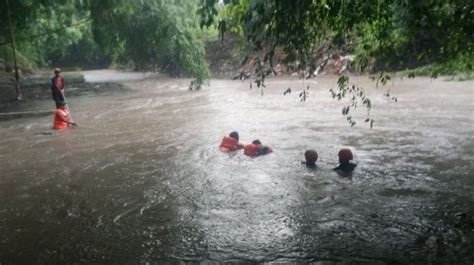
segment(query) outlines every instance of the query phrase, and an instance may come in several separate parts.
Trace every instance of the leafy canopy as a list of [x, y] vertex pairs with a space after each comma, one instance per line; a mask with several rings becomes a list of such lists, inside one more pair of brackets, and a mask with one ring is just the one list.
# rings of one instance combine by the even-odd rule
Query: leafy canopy
[[[162, 70], [178, 75], [190, 76], [196, 78], [198, 84], [210, 76], [205, 59], [204, 41], [207, 31], [200, 28], [197, 13], [197, 2], [192, 0], [154, 0], [140, 1], [118, 0], [61, 0], [57, 1], [45, 0], [10, 0], [13, 28], [18, 48], [17, 52], [23, 60], [23, 65], [48, 65], [59, 62], [75, 61], [79, 58], [86, 58], [87, 64], [105, 60], [120, 65], [124, 65], [139, 70]], [[10, 61], [12, 52], [9, 45], [10, 41], [8, 34], [0, 34], [0, 57]], [[1, 0], [0, 5], [0, 32], [9, 32], [6, 11], [6, 0]]]

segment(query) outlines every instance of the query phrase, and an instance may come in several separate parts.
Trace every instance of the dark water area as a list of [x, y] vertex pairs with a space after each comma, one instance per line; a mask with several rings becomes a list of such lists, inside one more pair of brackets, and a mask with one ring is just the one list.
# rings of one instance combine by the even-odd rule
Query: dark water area
[[[374, 105], [371, 115], [376, 121], [372, 130], [364, 123], [365, 111], [361, 109], [352, 115], [360, 122], [352, 129], [341, 114], [342, 103], [332, 99], [328, 89], [335, 84], [335, 78], [323, 78], [311, 83], [308, 101], [301, 103], [296, 92], [305, 87], [301, 82], [282, 79], [268, 80], [262, 97], [260, 89], [249, 89], [248, 82], [215, 80], [201, 91], [188, 91], [189, 80], [146, 77], [110, 72], [87, 72], [86, 79], [97, 82], [110, 80], [124, 82], [128, 90], [98, 96], [88, 95], [69, 98], [72, 114], [79, 127], [60, 132], [51, 131], [53, 116], [24, 117], [0, 122], [0, 264], [139, 264], [188, 263], [219, 264], [225, 262], [239, 263], [358, 264], [471, 264], [474, 260], [474, 83], [423, 79], [397, 80], [390, 90], [398, 99], [398, 103], [387, 101], [384, 91], [365, 78], [356, 81], [366, 87]], [[221, 138], [233, 130], [239, 130], [241, 141], [249, 142], [257, 138], [274, 149], [272, 154], [256, 158], [245, 157], [242, 152], [223, 154], [218, 148]], [[341, 176], [331, 170], [337, 163], [337, 151], [343, 147], [352, 148], [358, 166], [352, 175]], [[318, 169], [309, 169], [300, 163], [307, 148], [314, 148], [319, 152]], [[34, 109], [53, 108], [53, 101], [37, 100]], [[293, 88], [293, 94], [282, 96], [289, 85]]]

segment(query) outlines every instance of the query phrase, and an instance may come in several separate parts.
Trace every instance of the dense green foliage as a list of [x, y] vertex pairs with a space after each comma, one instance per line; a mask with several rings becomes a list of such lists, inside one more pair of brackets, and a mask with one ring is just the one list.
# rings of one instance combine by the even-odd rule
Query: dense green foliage
[[[13, 28], [18, 48], [18, 54], [24, 66], [35, 65], [45, 66], [54, 64], [79, 65], [94, 65], [103, 66], [113, 63], [139, 70], [162, 70], [178, 75], [193, 76], [199, 81], [210, 77], [205, 60], [204, 41], [206, 31], [200, 28], [197, 13], [197, 2], [192, 0], [181, 1], [175, 0], [154, 0], [144, 1], [110, 0], [99, 1], [85, 0], [63, 0], [59, 1], [43, 0], [10, 0]], [[0, 0], [0, 27], [2, 34], [0, 38], [0, 58], [4, 58], [7, 62], [11, 62], [11, 51], [7, 16], [6, 11], [6, 0]]]
[[[272, 56], [277, 48], [283, 49], [288, 65], [311, 72], [318, 67], [316, 57], [322, 44], [329, 43], [343, 52], [356, 54], [355, 66], [361, 70], [400, 70], [427, 65], [419, 74], [431, 71], [433, 75], [472, 72], [474, 19], [474, 2], [467, 0], [432, 0], [420, 1], [398, 0], [315, 0], [182, 0], [151, 0], [145, 1], [113, 0], [10, 0], [14, 36], [17, 41], [17, 56], [23, 67], [64, 65], [69, 66], [89, 66], [104, 67], [113, 64], [139, 70], [161, 70], [178, 75], [193, 76], [200, 82], [210, 76], [205, 59], [205, 41], [208, 36], [206, 26], [219, 29], [223, 38], [225, 32], [231, 31], [246, 39], [251, 47], [265, 54], [256, 65], [260, 70], [256, 81], [261, 82], [265, 76], [272, 73]], [[7, 0], [0, 0], [0, 58], [11, 64], [12, 58], [6, 9]]]
[[[245, 37], [257, 49], [281, 47], [285, 50], [289, 62], [298, 60], [304, 68], [320, 44], [329, 41], [349, 53], [355, 53], [357, 60], [357, 66], [364, 70], [368, 66], [372, 66], [376, 69], [399, 69], [424, 65], [429, 63], [449, 61], [455, 58], [467, 57], [472, 59], [474, 40], [474, 2], [467, 0], [433, 0], [419, 1], [397, 0], [357, 0], [353, 1], [341, 0], [328, 1], [324, 0], [294, 0], [290, 1], [270, 0], [225, 0], [224, 18], [216, 22], [213, 15], [222, 7], [217, 0], [206, 0], [201, 2], [201, 11], [204, 25], [210, 25], [215, 22], [241, 26]], [[465, 70], [470, 70], [471, 64], [464, 64]]]
[[[87, 19], [88, 13], [86, 6], [82, 1], [59, 1], [37, 0], [19, 0], [15, 1], [9, 0], [14, 34], [17, 46], [17, 55], [24, 66], [29, 67], [36, 65], [45, 65], [64, 56], [68, 47], [83, 38], [86, 33], [89, 26]], [[12, 62], [12, 52], [10, 44], [9, 27], [6, 4], [6, 0], [0, 1], [0, 33], [0, 58], [4, 58], [8, 62]]]
[[92, 17], [94, 22], [93, 29], [95, 39], [103, 52], [111, 56], [120, 64], [132, 64], [136, 69], [145, 70], [163, 70], [176, 74], [183, 74], [193, 76], [201, 80], [209, 76], [204, 57], [204, 43], [200, 35], [201, 31], [196, 14], [196, 8], [195, 1], [190, 0], [184, 1], [172, 0], [156, 1], [95, 1], [91, 2]]
[[[246, 38], [256, 50], [280, 48], [284, 49], [288, 62], [299, 61], [304, 68], [311, 64], [310, 56], [323, 43], [328, 41], [344, 50], [357, 56], [357, 66], [364, 70], [368, 65], [376, 69], [401, 69], [429, 64], [443, 64], [448, 67], [455, 66], [456, 70], [468, 71], [472, 68], [474, 20], [474, 2], [467, 0], [433, 0], [419, 1], [397, 0], [336, 0], [332, 1], [322, 0], [226, 0], [221, 3], [217, 0], [163, 0], [137, 1], [115, 0], [94, 1], [90, 0], [9, 0], [15, 37], [17, 41], [19, 59], [23, 64], [48, 65], [57, 64], [105, 66], [111, 62], [143, 70], [158, 69], [178, 74], [194, 76], [201, 79], [209, 76], [204, 58], [205, 32], [199, 25], [216, 25], [222, 33], [232, 31]], [[11, 62], [11, 49], [9, 45], [8, 26], [6, 11], [6, 0], [1, 0], [0, 5], [0, 57]]]

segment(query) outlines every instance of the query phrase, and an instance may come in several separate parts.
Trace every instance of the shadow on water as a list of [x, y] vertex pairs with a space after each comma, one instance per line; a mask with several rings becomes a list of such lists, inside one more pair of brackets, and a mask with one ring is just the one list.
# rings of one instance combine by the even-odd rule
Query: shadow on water
[[[95, 97], [81, 96], [70, 99], [76, 121], [84, 126], [61, 132], [50, 132], [51, 116], [28, 117], [0, 122], [0, 201], [0, 264], [151, 264], [174, 263], [289, 263], [343, 264], [352, 263], [379, 264], [471, 264], [473, 257], [473, 160], [472, 93], [468, 83], [436, 81], [426, 88], [426, 80], [402, 81], [391, 91], [399, 94], [399, 104], [385, 103], [382, 95], [374, 94], [376, 125], [374, 131], [361, 126], [350, 129], [340, 115], [339, 104], [331, 99], [328, 90], [335, 80], [323, 79], [313, 85], [309, 100], [303, 104], [295, 97], [280, 95], [292, 82], [283, 80], [270, 80], [264, 97], [244, 83], [213, 79], [211, 88], [196, 93], [187, 91], [187, 80], [151, 79], [123, 81], [130, 89], [129, 93], [111, 93]], [[241, 153], [221, 154], [217, 147], [222, 135], [238, 129], [242, 141], [249, 142], [256, 138], [273, 147], [274, 154], [251, 159]], [[358, 167], [353, 174], [342, 177], [330, 169], [335, 166], [337, 150], [344, 145], [355, 151]], [[320, 156], [316, 170], [301, 165], [304, 149], [315, 148]], [[51, 106], [51, 102], [39, 100], [37, 107]], [[437, 103], [440, 98], [453, 104]], [[450, 93], [450, 89], [456, 89], [458, 94]]]

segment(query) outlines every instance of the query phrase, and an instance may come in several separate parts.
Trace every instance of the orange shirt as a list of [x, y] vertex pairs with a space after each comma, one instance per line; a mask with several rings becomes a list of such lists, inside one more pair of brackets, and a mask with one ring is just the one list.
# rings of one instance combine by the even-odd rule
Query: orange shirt
[[69, 112], [65, 109], [61, 108], [57, 108], [55, 112], [55, 115], [53, 129], [63, 129], [68, 127], [69, 125], [69, 119], [70, 121]]

